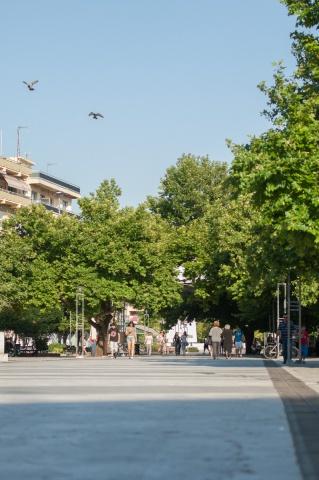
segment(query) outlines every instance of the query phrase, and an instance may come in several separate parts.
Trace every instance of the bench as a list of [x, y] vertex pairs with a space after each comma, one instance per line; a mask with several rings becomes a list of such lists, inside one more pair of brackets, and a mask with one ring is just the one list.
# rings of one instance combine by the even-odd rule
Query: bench
[[20, 347], [18, 355], [23, 356], [29, 356], [36, 355], [37, 353], [37, 351], [35, 347], [33, 346], [23, 346], [25, 347]]

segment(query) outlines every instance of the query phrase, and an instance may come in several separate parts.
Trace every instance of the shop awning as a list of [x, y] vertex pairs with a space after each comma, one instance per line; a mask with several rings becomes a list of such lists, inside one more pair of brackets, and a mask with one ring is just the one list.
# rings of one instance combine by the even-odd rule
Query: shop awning
[[3, 173], [3, 177], [8, 186], [14, 188], [18, 190], [26, 191], [30, 191], [30, 186], [24, 181], [19, 178], [10, 175], [4, 174]]

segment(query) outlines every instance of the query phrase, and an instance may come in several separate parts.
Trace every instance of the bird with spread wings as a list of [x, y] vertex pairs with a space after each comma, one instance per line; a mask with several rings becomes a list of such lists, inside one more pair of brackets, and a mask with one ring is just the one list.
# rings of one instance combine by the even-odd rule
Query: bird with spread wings
[[90, 112], [88, 116], [91, 116], [94, 120], [95, 118], [95, 120], [99, 118], [97, 117], [104, 118], [104, 117], [102, 114], [98, 113]]
[[30, 91], [36, 90], [34, 89], [34, 85], [38, 83], [40, 81], [36, 80], [35, 80], [30, 82], [23, 81], [22, 83], [24, 83], [27, 87], [29, 90]]

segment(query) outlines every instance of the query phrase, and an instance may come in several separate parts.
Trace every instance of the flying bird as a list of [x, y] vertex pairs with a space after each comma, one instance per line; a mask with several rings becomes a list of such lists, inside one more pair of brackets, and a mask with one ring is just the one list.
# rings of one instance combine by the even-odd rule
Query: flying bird
[[38, 80], [36, 80], [29, 82], [24, 81], [21, 83], [23, 83], [28, 87], [29, 91], [33, 91], [35, 90], [34, 87], [35, 84], [38, 83]]
[[98, 113], [91, 112], [90, 111], [89, 116], [93, 116], [91, 117], [96, 120], [97, 118], [98, 120], [98, 117], [104, 118], [104, 116], [102, 114]]

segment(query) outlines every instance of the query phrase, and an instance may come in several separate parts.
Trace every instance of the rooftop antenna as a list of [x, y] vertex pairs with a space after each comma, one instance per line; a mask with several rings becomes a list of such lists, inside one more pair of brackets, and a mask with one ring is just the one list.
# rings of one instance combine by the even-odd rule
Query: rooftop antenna
[[55, 162], [47, 162], [46, 165], [46, 173], [50, 172], [49, 171], [49, 167], [53, 165], [54, 165], [58, 164]]
[[21, 129], [25, 129], [29, 127], [25, 126], [18, 126], [17, 129], [17, 150], [16, 148], [17, 161], [19, 161], [20, 153], [20, 131]]

